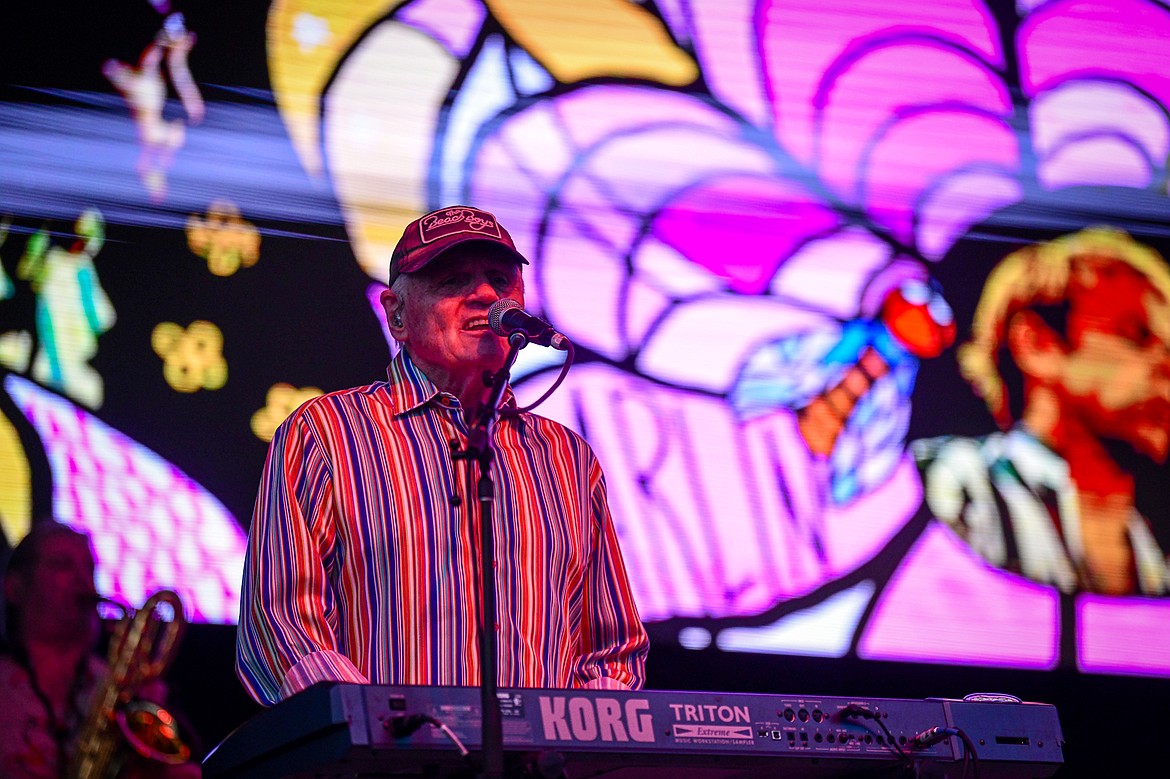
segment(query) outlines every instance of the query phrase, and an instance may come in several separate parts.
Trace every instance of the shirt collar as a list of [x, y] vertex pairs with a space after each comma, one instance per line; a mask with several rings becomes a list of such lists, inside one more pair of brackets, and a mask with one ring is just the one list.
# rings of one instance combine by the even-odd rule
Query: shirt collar
[[[438, 403], [441, 396], [450, 399], [454, 405], [459, 401], [448, 393], [441, 392], [427, 376], [411, 360], [405, 349], [400, 348], [387, 368], [388, 387], [396, 414], [402, 414], [429, 403]], [[505, 388], [501, 404], [501, 415], [515, 416], [517, 405], [513, 391], [510, 385]]]

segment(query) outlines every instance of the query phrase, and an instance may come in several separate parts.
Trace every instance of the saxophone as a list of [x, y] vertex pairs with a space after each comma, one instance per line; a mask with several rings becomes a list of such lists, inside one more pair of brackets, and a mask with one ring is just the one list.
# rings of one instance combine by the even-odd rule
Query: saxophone
[[95, 691], [86, 717], [79, 732], [77, 747], [69, 772], [70, 779], [114, 779], [128, 760], [136, 756], [172, 765], [184, 763], [191, 758], [191, 749], [181, 738], [175, 717], [159, 705], [133, 698], [145, 683], [161, 676], [170, 664], [186, 623], [180, 597], [170, 589], [155, 592], [137, 612], [125, 608], [111, 635], [108, 653], [108, 674]]

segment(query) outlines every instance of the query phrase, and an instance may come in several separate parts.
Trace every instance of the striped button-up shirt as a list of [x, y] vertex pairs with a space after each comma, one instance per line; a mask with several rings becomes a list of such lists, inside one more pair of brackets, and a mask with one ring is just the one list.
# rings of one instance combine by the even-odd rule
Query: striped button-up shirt
[[[438, 390], [402, 351], [388, 368], [388, 381], [327, 394], [302, 404], [276, 431], [270, 447], [249, 532], [238, 637], [237, 672], [256, 701], [269, 705], [319, 680], [390, 684], [479, 685], [479, 504], [475, 492], [479, 463], [457, 456], [466, 447], [468, 431], [458, 399]], [[642, 687], [648, 641], [634, 602], [609, 510], [603, 471], [587, 442], [563, 425], [530, 413], [503, 413], [495, 426], [491, 467], [499, 686], [504, 687]], [[510, 389], [503, 403], [515, 408]]]

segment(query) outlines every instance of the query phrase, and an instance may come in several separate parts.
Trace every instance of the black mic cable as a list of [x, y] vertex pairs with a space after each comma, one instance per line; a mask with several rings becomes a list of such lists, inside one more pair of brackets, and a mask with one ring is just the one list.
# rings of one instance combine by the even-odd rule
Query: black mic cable
[[959, 734], [959, 730], [956, 728], [937, 726], [923, 731], [914, 736], [909, 743], [911, 749], [923, 749], [928, 747], [945, 739]]

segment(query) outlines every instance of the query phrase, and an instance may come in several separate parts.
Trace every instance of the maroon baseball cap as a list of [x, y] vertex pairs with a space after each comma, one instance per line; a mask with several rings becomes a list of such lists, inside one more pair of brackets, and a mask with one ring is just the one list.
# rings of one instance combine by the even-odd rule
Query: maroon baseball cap
[[454, 205], [438, 209], [422, 216], [407, 225], [393, 252], [389, 270], [389, 285], [393, 285], [399, 274], [418, 271], [445, 252], [456, 246], [469, 241], [480, 241], [495, 244], [520, 263], [527, 264], [527, 260], [517, 250], [510, 235], [491, 213], [470, 206]]

